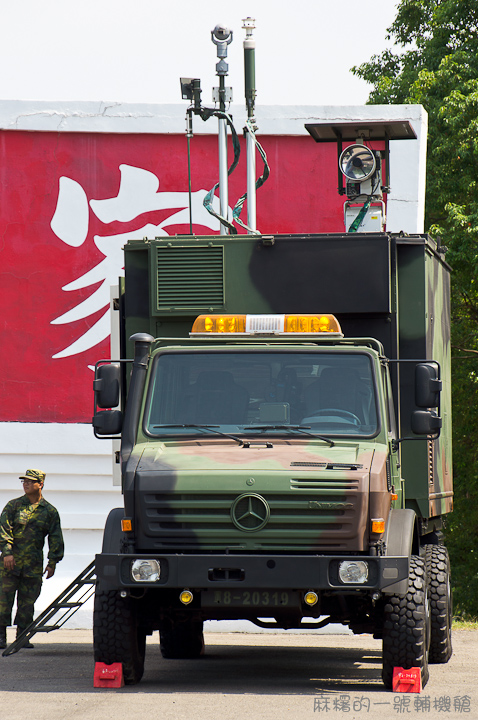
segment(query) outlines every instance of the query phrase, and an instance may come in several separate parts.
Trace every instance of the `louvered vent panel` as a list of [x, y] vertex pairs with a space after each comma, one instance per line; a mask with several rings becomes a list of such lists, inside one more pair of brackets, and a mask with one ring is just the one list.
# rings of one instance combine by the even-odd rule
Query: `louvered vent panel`
[[156, 309], [207, 309], [212, 308], [220, 310], [224, 305], [224, 261], [223, 248], [219, 246], [198, 246], [194, 247], [156, 247], [157, 284], [156, 289]]

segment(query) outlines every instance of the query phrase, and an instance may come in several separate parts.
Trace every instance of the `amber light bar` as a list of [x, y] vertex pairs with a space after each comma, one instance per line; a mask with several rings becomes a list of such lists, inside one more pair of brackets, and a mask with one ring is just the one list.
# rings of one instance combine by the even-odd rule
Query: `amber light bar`
[[242, 334], [251, 335], [293, 335], [297, 334], [320, 335], [334, 335], [343, 337], [339, 323], [335, 316], [330, 314], [307, 314], [255, 315], [210, 315], [197, 316], [190, 335]]

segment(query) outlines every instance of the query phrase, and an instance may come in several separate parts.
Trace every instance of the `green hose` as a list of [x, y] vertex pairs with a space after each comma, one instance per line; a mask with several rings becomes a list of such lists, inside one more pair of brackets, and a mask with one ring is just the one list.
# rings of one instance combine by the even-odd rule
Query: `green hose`
[[358, 231], [367, 213], [372, 201], [372, 197], [370, 196], [365, 203], [357, 215], [355, 219], [351, 224], [348, 230], [349, 233], [354, 233]]

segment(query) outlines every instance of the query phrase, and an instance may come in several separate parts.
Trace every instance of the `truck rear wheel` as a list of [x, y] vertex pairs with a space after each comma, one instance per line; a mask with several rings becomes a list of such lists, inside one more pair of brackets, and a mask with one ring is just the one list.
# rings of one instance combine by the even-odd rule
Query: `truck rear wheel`
[[394, 667], [401, 667], [407, 669], [420, 666], [422, 687], [426, 685], [429, 676], [428, 665], [428, 660], [430, 637], [430, 612], [425, 563], [420, 557], [412, 556], [410, 562], [408, 589], [406, 596], [392, 595], [388, 598], [384, 608], [383, 637], [382, 678], [386, 688], [392, 689], [393, 673]]
[[116, 590], [106, 591], [97, 586], [95, 595], [94, 608], [94, 621], [93, 632], [95, 661], [110, 664], [118, 662], [122, 663], [125, 684], [134, 684], [140, 682], [144, 669], [146, 633], [139, 625], [136, 601], [130, 597], [122, 598]]
[[204, 645], [203, 622], [196, 620], [173, 620], [168, 618], [162, 621], [160, 629], [160, 649], [163, 657], [169, 659], [177, 659], [196, 658], [204, 653]]
[[450, 579], [450, 565], [447, 548], [442, 545], [425, 545], [425, 560], [426, 564], [428, 588], [431, 610], [431, 634], [429, 659], [430, 663], [447, 663], [452, 654], [451, 628], [452, 624], [452, 597]]

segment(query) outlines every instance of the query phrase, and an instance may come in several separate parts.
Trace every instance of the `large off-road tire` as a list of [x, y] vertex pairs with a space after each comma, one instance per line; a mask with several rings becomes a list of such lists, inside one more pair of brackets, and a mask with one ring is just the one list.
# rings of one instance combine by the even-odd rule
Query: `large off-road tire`
[[110, 664], [118, 662], [122, 664], [125, 684], [134, 684], [140, 682], [144, 669], [146, 633], [139, 625], [137, 600], [128, 597], [122, 598], [117, 590], [109, 591], [102, 590], [97, 584], [94, 605], [94, 617], [93, 632], [95, 661]]
[[429, 659], [429, 663], [447, 663], [452, 654], [451, 628], [452, 624], [452, 598], [450, 578], [450, 563], [446, 547], [442, 545], [425, 545], [425, 557], [431, 612], [431, 633]]
[[401, 667], [407, 669], [420, 666], [422, 687], [426, 685], [429, 676], [428, 665], [428, 657], [430, 637], [430, 611], [428, 595], [425, 561], [416, 556], [412, 556], [410, 560], [410, 567], [408, 589], [406, 596], [391, 595], [384, 606], [383, 635], [382, 679], [386, 688], [392, 689], [393, 673], [394, 667]]
[[196, 620], [179, 620], [165, 619], [161, 622], [160, 631], [160, 649], [163, 657], [169, 659], [175, 659], [196, 658], [200, 656], [204, 653], [204, 645], [203, 622]]

